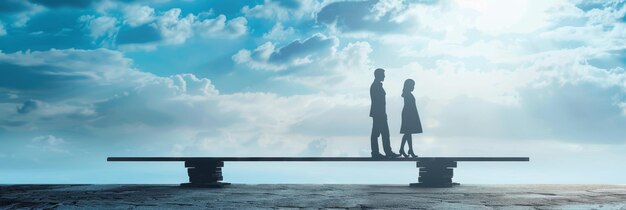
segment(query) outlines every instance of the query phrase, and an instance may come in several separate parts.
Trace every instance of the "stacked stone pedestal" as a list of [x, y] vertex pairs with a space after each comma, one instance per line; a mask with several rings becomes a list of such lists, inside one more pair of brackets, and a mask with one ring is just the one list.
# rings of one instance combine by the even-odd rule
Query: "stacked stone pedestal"
[[196, 187], [219, 188], [223, 187], [230, 183], [221, 182], [223, 179], [222, 172], [222, 168], [224, 165], [224, 161], [185, 161], [185, 167], [187, 168], [189, 179], [189, 183], [184, 183], [180, 186], [187, 187]]
[[457, 167], [457, 162], [448, 160], [436, 159], [428, 159], [426, 160], [421, 160], [417, 162], [417, 168], [419, 168], [419, 174], [418, 183], [411, 183], [410, 186], [415, 187], [451, 187], [459, 184], [452, 182], [453, 173], [453, 169]]

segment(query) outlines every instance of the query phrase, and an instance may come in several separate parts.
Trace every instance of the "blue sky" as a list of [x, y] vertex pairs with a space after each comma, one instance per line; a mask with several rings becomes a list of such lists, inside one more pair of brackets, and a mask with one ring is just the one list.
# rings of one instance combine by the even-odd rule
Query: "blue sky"
[[[0, 183], [180, 183], [187, 179], [181, 163], [106, 163], [107, 156], [369, 156], [369, 89], [375, 68], [385, 68], [388, 111], [392, 145], [398, 151], [402, 82], [409, 77], [416, 82], [415, 95], [425, 133], [413, 136], [415, 152], [422, 156], [530, 156], [530, 163], [460, 163], [454, 180], [466, 183], [625, 183], [626, 140], [626, 8], [621, 0], [599, 1], [562, 0], [536, 1], [461, 0], [457, 1], [336, 1], [332, 0], [244, 1], [93, 0], [88, 1], [10, 0], [0, 2], [0, 169]], [[403, 184], [416, 181], [417, 170], [412, 163], [227, 163], [224, 170], [226, 181], [241, 183], [388, 183]]]

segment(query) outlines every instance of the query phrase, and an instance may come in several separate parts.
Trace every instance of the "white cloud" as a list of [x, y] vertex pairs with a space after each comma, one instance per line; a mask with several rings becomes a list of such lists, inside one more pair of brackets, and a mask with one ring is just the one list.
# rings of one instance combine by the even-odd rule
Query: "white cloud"
[[[212, 98], [219, 93], [207, 78], [198, 78], [191, 74], [180, 74], [167, 77], [160, 77], [131, 68], [130, 61], [119, 52], [102, 49], [96, 50], [58, 50], [5, 54], [0, 54], [0, 63], [7, 63], [18, 66], [14, 69], [7, 69], [7, 74], [18, 75], [25, 80], [18, 80], [8, 83], [3, 80], [1, 88], [21, 92], [22, 98], [33, 98], [32, 102], [17, 104], [11, 101], [2, 105], [12, 107], [13, 113], [20, 111], [25, 114], [19, 116], [9, 113], [3, 113], [3, 119], [11, 119], [10, 122], [23, 122], [20, 127], [12, 127], [17, 130], [42, 129], [58, 129], [73, 127], [87, 129], [92, 126], [119, 126], [124, 127], [125, 123], [154, 125], [185, 122], [203, 122], [212, 120], [211, 117], [191, 120], [201, 109], [216, 106]], [[26, 89], [21, 84], [29, 82], [29, 78], [41, 78], [44, 82], [39, 82]], [[164, 117], [177, 119], [173, 121], [152, 121]], [[208, 105], [192, 108], [194, 101], [201, 104], [205, 103]], [[47, 71], [29, 71], [32, 67], [47, 69]], [[220, 112], [217, 110], [206, 116], [221, 116]], [[54, 124], [49, 123], [49, 119], [56, 119]]]
[[192, 74], [179, 74], [169, 77], [172, 79], [175, 86], [180, 88], [181, 93], [184, 93], [190, 95], [197, 95], [202, 96], [217, 95], [218, 91], [215, 88], [211, 83], [211, 81], [206, 78], [198, 78]]
[[[43, 77], [50, 81], [61, 79], [54, 75], [83, 75], [86, 70], [97, 71], [88, 77], [78, 77], [72, 84], [71, 89], [80, 90], [62, 93], [65, 89], [49, 89], [43, 94], [35, 94], [20, 88], [10, 86], [1, 88], [22, 92], [24, 97], [32, 97], [41, 102], [37, 111], [24, 115], [17, 115], [2, 111], [1, 127], [9, 132], [25, 132], [70, 129], [79, 133], [87, 132], [91, 135], [105, 135], [108, 141], [142, 141], [149, 139], [158, 145], [178, 145], [178, 150], [190, 155], [210, 152], [217, 155], [236, 147], [247, 148], [235, 151], [240, 153], [271, 154], [283, 149], [285, 155], [303, 154], [307, 149], [307, 143], [327, 134], [310, 135], [309, 131], [291, 130], [292, 126], [322, 110], [337, 109], [341, 110], [343, 106], [356, 107], [360, 110], [366, 110], [366, 101], [343, 95], [310, 95], [282, 96], [263, 92], [220, 94], [208, 79], [197, 77], [191, 74], [183, 74], [161, 77], [132, 69], [120, 52], [101, 49], [97, 50], [60, 50], [37, 52], [2, 54], [0, 62], [8, 62], [24, 67], [16, 70], [22, 70], [34, 66], [47, 69], [58, 69], [52, 72], [37, 72], [32, 76]], [[17, 104], [9, 101], [0, 103], [0, 110], [10, 109], [15, 114]], [[172, 151], [167, 146], [157, 150], [162, 152]], [[367, 115], [362, 115], [360, 119], [367, 119]], [[107, 75], [101, 75], [100, 70]]]
[[119, 52], [102, 48], [93, 50], [68, 49], [62, 50], [52, 49], [48, 51], [20, 51], [13, 53], [0, 53], [0, 62], [11, 63], [26, 67], [39, 66], [51, 67], [46, 71], [33, 71], [32, 74], [38, 74], [55, 76], [59, 75], [66, 76], [84, 76], [89, 79], [111, 81], [128, 75], [123, 75], [129, 73], [133, 74], [137, 73], [140, 75], [146, 73], [140, 73], [136, 71], [128, 71], [132, 62], [130, 59], [126, 58]]
[[197, 15], [189, 14], [183, 18], [180, 18], [181, 9], [175, 8], [166, 12], [161, 16], [158, 17], [156, 23], [166, 44], [181, 44], [194, 35], [195, 32], [205, 37], [225, 37], [229, 38], [241, 36], [247, 32], [247, 21], [244, 17], [239, 17], [226, 21], [226, 16], [220, 15], [213, 19], [208, 18], [200, 20]]
[[404, 0], [381, 0], [375, 3], [371, 8], [370, 11], [372, 13], [371, 17], [375, 20], [380, 20], [382, 17], [394, 12], [398, 12], [403, 10], [406, 6]]
[[[351, 35], [361, 37], [376, 34], [392, 34], [405, 33], [414, 31], [420, 26], [416, 24], [417, 18], [402, 18], [402, 15], [408, 11], [408, 5], [403, 1], [340, 1], [327, 4], [319, 10], [316, 15], [316, 22], [325, 25], [331, 31], [340, 33], [346, 35]], [[421, 2], [416, 4], [423, 6]]]
[[540, 37], [550, 41], [557, 47], [574, 43], [578, 46], [594, 47], [600, 49], [609, 50], [620, 49], [626, 47], [623, 41], [626, 37], [626, 27], [619, 21], [626, 13], [626, 8], [616, 9], [612, 7], [608, 7], [601, 9], [593, 9], [586, 12], [579, 11], [575, 16], [568, 16], [572, 18], [580, 19], [580, 23], [575, 25], [559, 25], [550, 30], [546, 30], [540, 33]]
[[[148, 6], [136, 4], [121, 4], [115, 3], [107, 4], [103, 3], [98, 5], [103, 6], [98, 10], [103, 16], [88, 15], [84, 15], [79, 18], [79, 21], [85, 24], [85, 28], [89, 31], [89, 35], [95, 40], [99, 40], [103, 46], [112, 47], [117, 47], [124, 50], [154, 50], [160, 45], [180, 45], [196, 35], [199, 35], [204, 38], [237, 38], [247, 33], [247, 19], [244, 17], [236, 17], [229, 20], [222, 13], [214, 18], [207, 18], [212, 15], [212, 11], [195, 14], [191, 13], [183, 15], [183, 11], [179, 8], [172, 8], [163, 12], [156, 12], [155, 9]], [[114, 17], [121, 11], [123, 18], [120, 20]]]
[[288, 13], [286, 9], [281, 8], [277, 3], [267, 0], [266, 0], [265, 4], [257, 5], [251, 8], [245, 5], [242, 9], [242, 13], [246, 14], [247, 17], [264, 18], [268, 18], [285, 19], [288, 17]]
[[224, 29], [226, 20], [226, 16], [224, 15], [220, 15], [213, 19], [207, 19], [200, 21], [196, 22], [195, 25], [202, 34], [209, 35], [213, 33], [215, 33]]
[[243, 17], [239, 17], [232, 19], [227, 22], [227, 26], [226, 28], [229, 35], [234, 36], [239, 36], [244, 35], [247, 31], [247, 19]]
[[278, 48], [271, 42], [267, 42], [252, 51], [244, 49], [232, 56], [232, 59], [239, 64], [245, 64], [254, 69], [270, 70], [275, 71], [284, 70], [290, 67], [305, 65], [324, 58], [334, 52], [336, 47], [338, 44], [338, 39], [335, 37], [328, 37], [318, 33], [304, 40], [296, 40], [287, 45]]
[[137, 26], [153, 21], [155, 17], [154, 14], [155, 14], [155, 10], [148, 6], [144, 5], [130, 4], [132, 5], [127, 5], [122, 8], [124, 19], [124, 23], [125, 23], [133, 27]]
[[195, 20], [195, 17], [192, 13], [180, 19], [181, 9], [175, 8], [167, 11], [161, 16], [157, 18], [156, 24], [166, 44], [182, 44], [189, 38], [193, 35], [193, 30], [192, 26]]
[[89, 35], [95, 40], [103, 37], [109, 39], [113, 38], [116, 34], [119, 29], [116, 18], [107, 16], [96, 17], [89, 15], [84, 15], [79, 18], [79, 21], [83, 22], [90, 33]]
[[282, 24], [280, 23], [276, 23], [269, 32], [268, 32], [262, 35], [264, 39], [277, 40], [284, 40], [289, 37], [293, 35], [295, 33], [295, 29], [292, 27], [284, 28]]
[[[131, 88], [151, 81], [151, 74], [138, 71], [131, 67], [131, 60], [124, 57], [122, 53], [106, 49], [86, 50], [69, 49], [65, 50], [53, 50], [46, 51], [37, 51], [17, 52], [8, 54], [0, 53], [0, 63], [10, 64], [15, 67], [5, 69], [4, 74], [10, 76], [0, 80], [3, 88], [10, 90], [15, 89], [20, 93], [20, 98], [33, 99], [48, 103], [47, 97], [38, 98], [44, 96], [52, 97], [60, 92], [69, 99], [76, 97], [80, 100], [68, 105], [70, 107], [80, 107], [82, 102], [91, 102], [107, 98], [120, 93], [125, 89]], [[104, 85], [111, 88], [102, 88]], [[86, 94], [81, 91], [90, 92]], [[44, 71], [36, 69], [46, 69]], [[63, 110], [67, 108], [59, 108]]]
[[320, 9], [321, 3], [315, 0], [286, 0], [281, 1], [265, 0], [263, 4], [255, 5], [254, 7], [244, 6], [240, 11], [248, 17], [271, 19], [279, 20], [285, 20], [307, 18], [312, 18], [315, 16], [315, 12]]
[[[321, 45], [325, 47], [317, 49], [313, 52], [307, 51], [304, 53], [294, 53], [301, 56], [292, 56], [291, 59], [284, 59], [279, 62], [271, 59], [278, 51], [293, 52], [293, 50], [283, 50], [287, 46], [277, 49], [272, 42], [268, 42], [258, 47], [253, 51], [245, 50], [241, 50], [232, 57], [235, 62], [241, 65], [245, 65], [253, 69], [257, 69], [273, 71], [281, 71], [286, 72], [277, 74], [274, 79], [290, 82], [301, 85], [306, 85], [318, 91], [335, 94], [342, 94], [363, 96], [362, 90], [367, 89], [371, 78], [371, 74], [375, 67], [371, 64], [370, 55], [373, 51], [371, 45], [367, 42], [354, 42], [346, 44], [343, 48], [339, 48], [339, 42], [331, 41], [332, 45]], [[298, 63], [301, 57], [308, 58], [307, 62]], [[297, 40], [291, 43], [297, 43], [302, 44], [308, 42]]]
[[[239, 64], [247, 64], [250, 68], [255, 69], [281, 70], [287, 68], [286, 66], [276, 65], [271, 64], [263, 61], [267, 61], [272, 53], [274, 52], [276, 47], [270, 42], [266, 42], [266, 43], [257, 47], [254, 51], [244, 50], [240, 50], [239, 52], [232, 56], [233, 61]], [[259, 59], [262, 61], [256, 61], [253, 57], [253, 52], [257, 59]]]
[[205, 37], [237, 37], [243, 35], [247, 32], [247, 20], [243, 17], [239, 17], [226, 21], [226, 15], [220, 15], [213, 19], [209, 19], [199, 20], [194, 23], [195, 31]]

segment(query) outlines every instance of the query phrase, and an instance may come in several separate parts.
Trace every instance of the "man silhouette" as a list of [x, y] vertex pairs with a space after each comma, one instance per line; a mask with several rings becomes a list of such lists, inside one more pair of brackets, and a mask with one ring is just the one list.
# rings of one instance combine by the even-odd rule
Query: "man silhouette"
[[[371, 106], [370, 113], [370, 117], [372, 117], [373, 121], [372, 131], [371, 136], [371, 147], [372, 151], [371, 154], [373, 158], [388, 157], [399, 157], [399, 154], [394, 153], [391, 149], [390, 145], [389, 134], [389, 130], [387, 121], [385, 96], [386, 94], [383, 88], [382, 83], [385, 77], [384, 73], [384, 69], [379, 68], [374, 71], [375, 78], [370, 88]], [[379, 154], [378, 140], [378, 136], [382, 136], [382, 142], [384, 151], [386, 155]]]

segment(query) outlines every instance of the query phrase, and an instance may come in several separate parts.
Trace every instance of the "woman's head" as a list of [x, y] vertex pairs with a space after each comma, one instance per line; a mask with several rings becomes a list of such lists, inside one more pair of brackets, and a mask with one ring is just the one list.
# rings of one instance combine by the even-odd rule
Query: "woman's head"
[[402, 94], [404, 96], [405, 93], [409, 93], [414, 90], [414, 86], [415, 84], [414, 80], [410, 79], [406, 79], [404, 83]]

